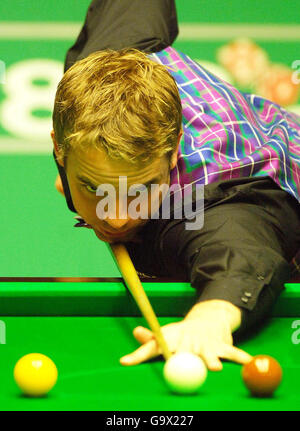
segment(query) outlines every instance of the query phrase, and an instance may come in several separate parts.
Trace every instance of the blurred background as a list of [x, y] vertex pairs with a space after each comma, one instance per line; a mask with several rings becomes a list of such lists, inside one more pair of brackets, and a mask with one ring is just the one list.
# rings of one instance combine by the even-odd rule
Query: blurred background
[[[0, 188], [1, 192], [0, 227], [1, 250], [0, 255], [0, 277], [98, 277], [101, 265], [101, 276], [119, 276], [108, 251], [99, 259], [99, 248], [106, 248], [89, 229], [73, 229], [75, 215], [69, 211], [63, 197], [56, 192], [54, 185], [57, 172], [52, 156], [52, 145], [50, 133], [52, 127], [51, 116], [55, 92], [63, 73], [63, 63], [67, 49], [74, 43], [83, 23], [90, 0], [65, 0], [60, 4], [53, 0], [34, 1], [30, 0], [2, 0], [0, 7]], [[242, 90], [260, 95], [271, 100], [300, 115], [300, 18], [298, 2], [289, 0], [191, 0], [187, 2], [176, 0], [180, 33], [173, 47], [189, 55], [218, 76]]]

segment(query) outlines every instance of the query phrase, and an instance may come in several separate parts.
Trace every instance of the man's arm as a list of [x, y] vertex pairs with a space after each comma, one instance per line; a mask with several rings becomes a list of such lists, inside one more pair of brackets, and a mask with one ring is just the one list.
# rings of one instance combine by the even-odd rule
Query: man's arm
[[[171, 351], [176, 352], [183, 350], [198, 354], [204, 359], [209, 369], [216, 371], [222, 369], [221, 358], [227, 359], [243, 364], [251, 360], [251, 356], [233, 345], [233, 334], [245, 332], [252, 327], [256, 327], [269, 315], [276, 300], [289, 277], [290, 270], [288, 262], [300, 246], [299, 217], [299, 207], [295, 200], [271, 181], [259, 180], [256, 193], [247, 188], [248, 193], [225, 193], [221, 204], [212, 206], [205, 211], [203, 228], [198, 231], [186, 231], [184, 221], [163, 221], [156, 239], [154, 231], [149, 230], [146, 240], [149, 244], [148, 251], [143, 243], [143, 249], [147, 252], [142, 257], [146, 262], [148, 267], [140, 267], [140, 271], [148, 272], [152, 266], [169, 276], [188, 279], [197, 291], [198, 300], [182, 321], [166, 325], [162, 329]], [[143, 345], [130, 355], [122, 358], [121, 363], [125, 365], [133, 365], [158, 355], [160, 352], [151, 332], [145, 328], [139, 327], [134, 330], [134, 336]], [[141, 258], [137, 257], [137, 262], [142, 263]]]
[[[235, 185], [231, 189], [223, 183], [220, 194], [220, 187], [216, 187], [216, 193], [210, 193], [213, 198], [218, 197], [220, 203], [212, 205], [204, 211], [204, 226], [198, 231], [186, 231], [184, 220], [166, 223], [161, 230], [159, 237], [159, 246], [154, 250], [159, 254], [157, 259], [163, 262], [164, 270], [173, 277], [184, 276], [197, 291], [199, 303], [210, 300], [221, 300], [229, 302], [242, 310], [242, 318], [240, 332], [258, 324], [269, 315], [276, 300], [284, 288], [284, 284], [290, 277], [290, 261], [300, 247], [300, 222], [299, 203], [286, 192], [282, 190], [270, 179], [250, 179], [247, 183]], [[213, 184], [206, 187], [214, 187]]]

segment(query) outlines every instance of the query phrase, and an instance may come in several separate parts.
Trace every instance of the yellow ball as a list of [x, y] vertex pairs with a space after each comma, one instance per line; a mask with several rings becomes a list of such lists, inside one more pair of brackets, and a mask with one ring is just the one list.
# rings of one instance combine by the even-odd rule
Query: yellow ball
[[42, 354], [36, 353], [32, 353], [24, 356], [16, 363], [14, 370], [14, 377], [15, 381], [23, 393], [30, 396], [37, 397], [45, 395], [52, 389], [56, 382], [58, 374], [56, 366], [50, 358]]

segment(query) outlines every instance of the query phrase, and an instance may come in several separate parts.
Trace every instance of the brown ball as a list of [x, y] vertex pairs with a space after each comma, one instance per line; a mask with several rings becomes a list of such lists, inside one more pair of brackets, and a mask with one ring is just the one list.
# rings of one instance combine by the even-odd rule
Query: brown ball
[[243, 366], [242, 371], [242, 378], [246, 386], [254, 396], [263, 397], [271, 396], [277, 388], [281, 382], [282, 378], [282, 369], [279, 363], [275, 359], [270, 356], [266, 355], [257, 355], [248, 363]]

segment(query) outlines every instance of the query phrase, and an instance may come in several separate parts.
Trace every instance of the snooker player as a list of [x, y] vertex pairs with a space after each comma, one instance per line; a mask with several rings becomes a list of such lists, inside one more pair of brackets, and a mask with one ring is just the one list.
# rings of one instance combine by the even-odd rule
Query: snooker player
[[[94, 0], [89, 7], [84, 25], [75, 43], [69, 50], [66, 57], [64, 75], [58, 86], [54, 105], [52, 138], [54, 146], [53, 154], [59, 171], [55, 186], [66, 198], [68, 208], [79, 216], [77, 226], [90, 228], [101, 241], [124, 243], [138, 272], [150, 276], [166, 276], [187, 280], [197, 292], [196, 303], [181, 321], [164, 326], [162, 330], [171, 352], [186, 351], [200, 355], [210, 370], [222, 370], [221, 358], [243, 364], [249, 362], [252, 356], [234, 346], [234, 336], [258, 327], [269, 315], [275, 302], [291, 274], [291, 262], [300, 247], [299, 211], [300, 191], [300, 117], [257, 95], [242, 93], [204, 68], [188, 56], [171, 46], [178, 33], [175, 3], [171, 0]], [[128, 186], [139, 184], [161, 184], [176, 185], [183, 189], [187, 184], [204, 185], [204, 223], [201, 229], [188, 230], [185, 226], [186, 219], [165, 219], [109, 217], [105, 219], [98, 218], [96, 210], [100, 197], [96, 193], [99, 185], [109, 184], [118, 189], [120, 176], [127, 177]], [[120, 359], [123, 365], [135, 365], [161, 354], [149, 328], [136, 327], [133, 334], [141, 345], [136, 351]], [[156, 204], [160, 209], [161, 199]]]

